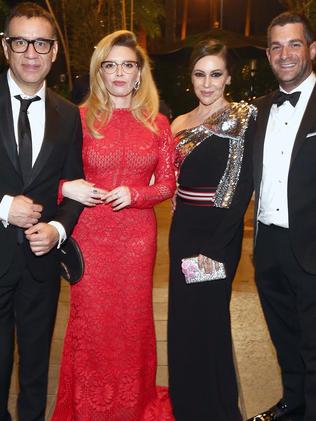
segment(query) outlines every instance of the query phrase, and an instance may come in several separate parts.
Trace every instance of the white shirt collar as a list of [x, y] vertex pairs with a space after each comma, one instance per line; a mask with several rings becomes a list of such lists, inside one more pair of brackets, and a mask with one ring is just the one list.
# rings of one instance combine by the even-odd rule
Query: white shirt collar
[[15, 97], [17, 95], [21, 95], [21, 97], [25, 99], [32, 98], [36, 96], [38, 96], [43, 100], [45, 101], [46, 93], [46, 81], [44, 81], [42, 86], [33, 96], [29, 96], [24, 93], [18, 85], [13, 78], [11, 74], [11, 70], [9, 69], [7, 73], [7, 79], [11, 97]]
[[[311, 74], [299, 85], [295, 88], [289, 92], [286, 93], [290, 93], [289, 94], [293, 92], [299, 91], [302, 93], [310, 94], [315, 86], [316, 78], [315, 74], [312, 71]], [[279, 87], [280, 91], [286, 92], [281, 86]]]

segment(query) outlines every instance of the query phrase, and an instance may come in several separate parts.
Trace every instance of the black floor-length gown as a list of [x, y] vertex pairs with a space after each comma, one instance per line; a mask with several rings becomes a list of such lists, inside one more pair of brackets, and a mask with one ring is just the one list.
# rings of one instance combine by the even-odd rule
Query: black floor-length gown
[[[240, 256], [243, 227], [243, 216], [252, 193], [252, 176], [251, 135], [255, 112], [255, 108], [244, 103], [232, 103], [220, 112], [214, 114], [201, 125], [181, 132], [177, 134], [176, 161], [179, 190], [183, 192], [182, 197], [177, 194], [175, 211], [173, 217], [170, 236], [170, 272], [168, 340], [169, 376], [170, 393], [175, 417], [177, 421], [242, 421], [238, 406], [238, 394], [232, 352], [232, 344], [229, 307], [230, 303], [232, 282]], [[186, 284], [181, 268], [181, 259], [202, 254], [220, 262], [224, 262], [227, 275], [227, 279], [191, 284]], [[205, 202], [205, 193], [211, 195], [211, 200]]]

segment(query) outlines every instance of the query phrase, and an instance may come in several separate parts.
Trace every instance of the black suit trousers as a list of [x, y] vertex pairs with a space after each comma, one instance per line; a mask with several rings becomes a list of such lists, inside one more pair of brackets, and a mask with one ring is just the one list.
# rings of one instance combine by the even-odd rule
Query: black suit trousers
[[304, 421], [316, 421], [316, 276], [305, 272], [299, 264], [292, 250], [289, 229], [280, 228], [273, 225], [269, 226], [259, 223], [255, 252], [256, 281], [261, 302], [272, 340], [275, 346], [281, 371], [283, 387], [283, 397], [290, 407], [294, 408], [301, 405], [305, 405], [306, 409]]
[[18, 399], [18, 411], [19, 421], [44, 421], [45, 413], [49, 360], [51, 339], [53, 331], [60, 286], [60, 280], [47, 274], [47, 281], [41, 282], [34, 280], [25, 263], [24, 247], [22, 243], [18, 249], [13, 263], [6, 274], [0, 278], [0, 342], [1, 346], [0, 359], [0, 421], [10, 420], [7, 406], [13, 361], [15, 328], [19, 355], [19, 379], [20, 389]]

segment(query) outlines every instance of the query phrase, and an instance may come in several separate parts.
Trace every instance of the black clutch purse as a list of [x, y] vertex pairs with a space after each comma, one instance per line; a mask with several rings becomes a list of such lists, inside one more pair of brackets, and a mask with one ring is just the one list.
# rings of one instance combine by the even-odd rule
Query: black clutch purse
[[84, 261], [82, 253], [78, 244], [73, 237], [69, 237], [61, 246], [59, 250], [60, 252], [61, 274], [62, 277], [71, 284], [75, 284], [80, 281], [83, 275], [84, 271]]

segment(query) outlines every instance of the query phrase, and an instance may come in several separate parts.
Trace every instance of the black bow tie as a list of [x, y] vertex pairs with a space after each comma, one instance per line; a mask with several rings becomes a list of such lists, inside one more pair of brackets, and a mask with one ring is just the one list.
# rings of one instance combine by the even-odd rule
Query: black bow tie
[[277, 104], [277, 107], [281, 106], [285, 101], [289, 101], [293, 107], [295, 107], [299, 99], [301, 92], [297, 91], [290, 94], [287, 93], [282, 91], [278, 91], [275, 95], [273, 100], [273, 104]]

